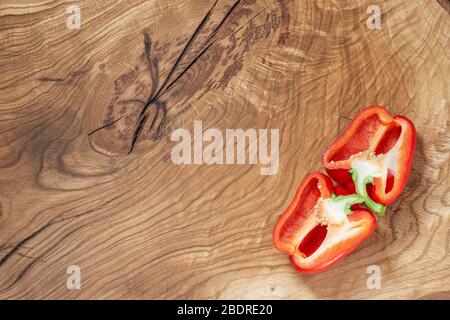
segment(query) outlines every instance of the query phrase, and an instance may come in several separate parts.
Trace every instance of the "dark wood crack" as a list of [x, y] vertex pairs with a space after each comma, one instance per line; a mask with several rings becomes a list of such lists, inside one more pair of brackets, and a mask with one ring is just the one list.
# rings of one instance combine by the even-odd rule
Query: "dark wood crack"
[[[160, 97], [166, 92], [186, 74], [191, 68], [208, 50], [216, 42], [213, 39], [223, 27], [242, 2], [242, 0], [235, 1], [227, 11], [218, 24], [217, 24], [206, 39], [205, 46], [181, 72], [173, 79], [172, 79], [180, 64], [191, 48], [209, 20], [219, 0], [216, 0], [200, 22], [189, 39], [164, 80], [161, 86], [159, 86], [160, 77], [159, 76], [158, 62], [156, 58], [152, 58], [152, 50], [153, 44], [150, 36], [146, 31], [144, 34], [144, 54], [149, 64], [149, 68], [152, 85], [151, 91], [147, 100], [142, 108], [137, 120], [136, 125], [131, 142], [128, 154], [131, 154], [135, 147], [138, 139], [150, 117], [148, 113], [151, 108], [155, 108], [154, 116], [150, 123], [150, 130], [156, 131], [150, 138], [159, 139], [164, 132], [164, 128], [167, 123], [167, 102], [160, 101]], [[108, 124], [96, 129], [89, 133], [89, 135], [112, 125], [120, 119], [120, 118]], [[142, 103], [140, 99], [134, 102]], [[128, 102], [134, 100], [124, 100]]]
[[148, 118], [148, 115], [144, 114], [143, 116], [138, 123], [138, 124], [133, 134], [132, 142], [131, 143], [131, 147], [128, 153], [129, 154], [133, 151], [134, 147], [139, 136]]
[[6, 254], [1, 260], [0, 258], [0, 268], [9, 260], [11, 256], [12, 256], [26, 243], [35, 237], [40, 233], [50, 227], [53, 223], [51, 220], [50, 222], [34, 232], [30, 235], [19, 242], [17, 245], [13, 246], [13, 249]]
[[88, 133], [88, 137], [89, 136], [93, 134], [98, 131], [111, 126], [113, 125], [123, 118], [125, 116], [122, 116], [118, 118], [111, 122], [100, 127], [95, 129]]
[[215, 36], [225, 23], [227, 20], [236, 9], [238, 6], [242, 1], [243, 0], [237, 0], [230, 8], [219, 23], [214, 29], [208, 38], [206, 42], [207, 43]]
[[65, 80], [62, 78], [53, 78], [45, 76], [41, 76], [43, 77], [39, 77], [38, 80], [44, 82], [62, 82]]
[[[218, 2], [218, 0], [216, 0], [206, 14], [191, 36], [178, 57], [170, 71], [168, 75], [159, 89], [153, 94], [154, 88], [152, 88], [152, 92], [146, 104], [141, 111], [139, 116], [137, 125], [135, 130], [133, 136], [130, 149], [128, 153], [129, 154], [133, 151], [138, 138], [144, 126], [144, 122], [147, 121], [148, 117], [146, 114], [150, 107], [152, 107], [159, 99], [159, 98], [165, 91], [168, 86], [170, 80], [180, 63], [195, 41], [209, 19], [212, 13]], [[144, 37], [144, 46], [147, 57], [150, 52], [151, 46], [151, 40], [147, 33]], [[152, 122], [153, 124], [159, 112], [158, 106], [155, 113], [155, 118]], [[164, 114], [168, 114], [166, 110], [163, 110]], [[157, 132], [162, 131], [159, 126]], [[186, 71], [183, 69], [182, 74]], [[159, 102], [157, 106], [161, 105]], [[163, 121], [160, 123], [164, 123], [164, 119]], [[153, 74], [150, 75], [153, 77]], [[151, 70], [154, 68], [150, 68]]]

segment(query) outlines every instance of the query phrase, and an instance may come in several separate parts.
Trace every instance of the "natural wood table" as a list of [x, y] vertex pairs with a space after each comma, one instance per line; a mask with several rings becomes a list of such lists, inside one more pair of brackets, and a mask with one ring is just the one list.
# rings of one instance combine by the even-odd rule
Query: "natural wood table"
[[[450, 20], [447, 0], [338, 1], [318, 0], [242, 0], [26, 1], [0, 0], [0, 298], [201, 298], [262, 299], [295, 298], [450, 298], [449, 218], [450, 214], [449, 46]], [[373, 104], [386, 105], [392, 113], [407, 115], [417, 126], [418, 144], [411, 177], [403, 194], [379, 221], [378, 230], [360, 248], [334, 267], [315, 276], [296, 273], [285, 256], [272, 247], [271, 234], [276, 219], [290, 201], [300, 180], [309, 172], [321, 169], [321, 152], [360, 108]], [[171, 160], [171, 133], [179, 127], [192, 131], [194, 120], [201, 120], [204, 128], [280, 129], [280, 165], [276, 175], [261, 175], [258, 165], [175, 165]], [[72, 291], [66, 286], [71, 264], [81, 268], [81, 289]], [[381, 268], [381, 289], [369, 289], [367, 268], [374, 264]], [[381, 28], [369, 28], [371, 4], [381, 8]], [[76, 30], [77, 11], [79, 7], [81, 28]]]

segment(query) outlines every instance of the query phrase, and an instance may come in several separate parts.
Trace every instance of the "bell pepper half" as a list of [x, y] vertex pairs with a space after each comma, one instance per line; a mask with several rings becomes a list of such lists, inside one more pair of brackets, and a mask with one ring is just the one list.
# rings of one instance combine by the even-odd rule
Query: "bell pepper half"
[[376, 228], [376, 218], [370, 211], [362, 209], [352, 211], [351, 207], [364, 201], [362, 197], [356, 194], [336, 196], [333, 192], [333, 185], [331, 179], [323, 173], [316, 172], [308, 175], [299, 186], [293, 199], [288, 207], [278, 219], [273, 232], [273, 243], [278, 250], [289, 255], [291, 263], [299, 271], [305, 273], [315, 273], [325, 270], [353, 251], [361, 242], [372, 234]]
[[364, 197], [366, 206], [372, 211], [380, 215], [384, 215], [384, 206], [393, 202], [400, 194], [405, 186], [410, 174], [416, 143], [416, 132], [413, 123], [405, 117], [399, 115], [393, 116], [382, 106], [371, 106], [362, 110], [339, 136], [328, 147], [323, 156], [323, 165], [330, 176], [336, 181], [350, 190], [354, 189], [360, 196]]

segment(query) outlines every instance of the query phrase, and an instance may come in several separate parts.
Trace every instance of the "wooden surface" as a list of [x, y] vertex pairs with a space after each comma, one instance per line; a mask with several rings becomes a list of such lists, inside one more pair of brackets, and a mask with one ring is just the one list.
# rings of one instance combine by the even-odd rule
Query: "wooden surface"
[[[187, 298], [274, 299], [283, 298], [450, 298], [449, 218], [450, 212], [449, 48], [450, 20], [447, 0], [341, 1], [249, 0], [22, 1], [0, 0], [0, 298]], [[320, 170], [321, 151], [361, 107], [372, 104], [387, 105], [390, 111], [411, 117], [418, 129], [418, 146], [410, 180], [402, 196], [389, 207], [375, 234], [340, 264], [321, 274], [306, 277], [291, 269], [286, 256], [274, 250], [270, 238], [274, 222], [291, 199], [299, 182], [309, 171]], [[280, 130], [280, 168], [276, 175], [264, 177], [254, 165], [179, 166], [172, 163], [170, 133], [178, 127], [192, 129], [194, 120], [203, 120], [203, 128], [276, 128]], [[367, 6], [377, 3], [382, 11], [381, 30], [367, 29]], [[67, 6], [75, 4], [81, 8], [81, 30], [66, 29]], [[81, 290], [66, 289], [67, 266], [78, 265], [81, 269]], [[369, 290], [366, 285], [368, 265], [381, 267], [381, 289]]]

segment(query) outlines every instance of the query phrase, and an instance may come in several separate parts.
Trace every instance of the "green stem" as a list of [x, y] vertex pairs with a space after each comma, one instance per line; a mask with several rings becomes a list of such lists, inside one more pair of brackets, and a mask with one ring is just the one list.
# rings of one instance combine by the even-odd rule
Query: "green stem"
[[373, 184], [373, 177], [369, 176], [358, 175], [357, 170], [351, 169], [350, 173], [355, 184], [356, 193], [361, 196], [364, 200], [365, 205], [373, 212], [380, 216], [384, 216], [385, 212], [385, 206], [374, 201], [370, 197], [367, 192], [367, 184]]
[[366, 200], [357, 194], [348, 195], [344, 196], [337, 196], [333, 193], [332, 200], [337, 206], [341, 206], [343, 207], [346, 214], [349, 215], [352, 213], [351, 206], [355, 204], [363, 203]]

